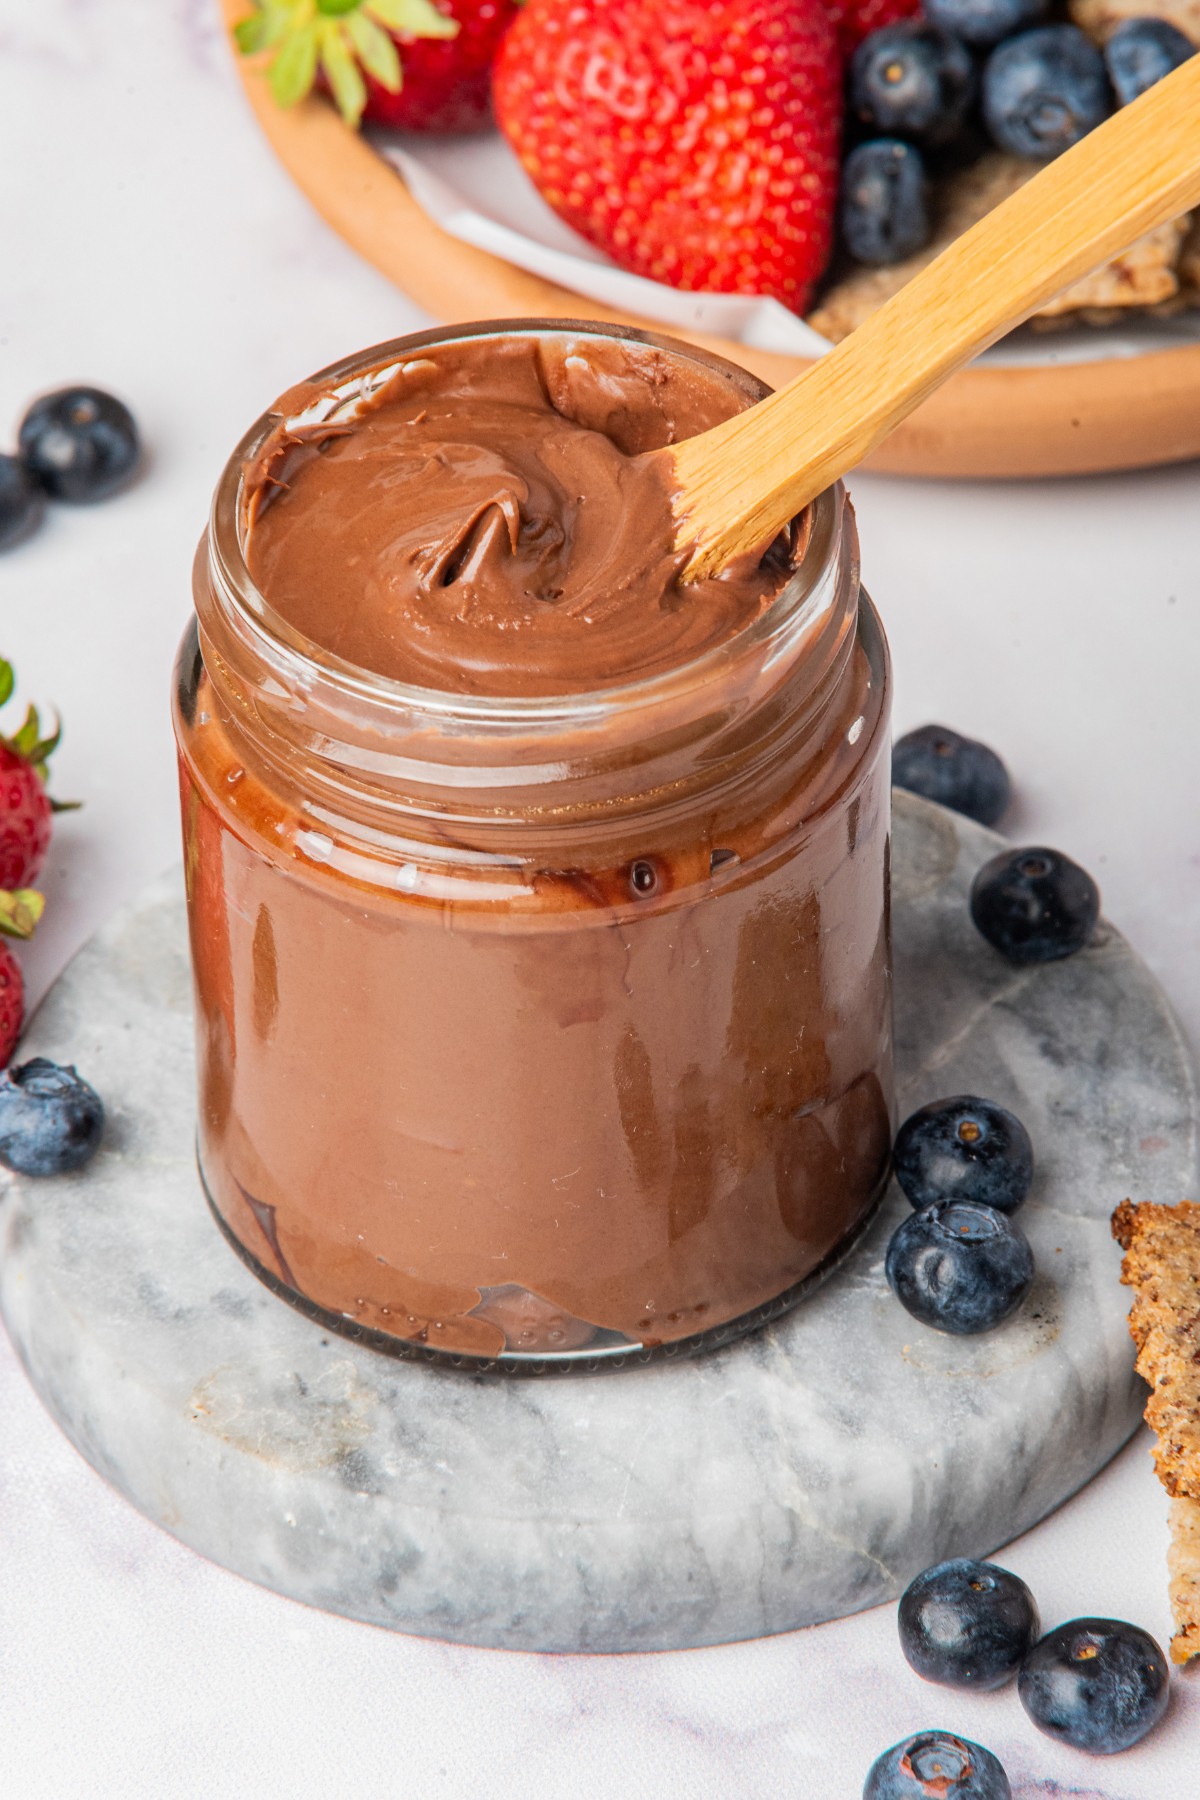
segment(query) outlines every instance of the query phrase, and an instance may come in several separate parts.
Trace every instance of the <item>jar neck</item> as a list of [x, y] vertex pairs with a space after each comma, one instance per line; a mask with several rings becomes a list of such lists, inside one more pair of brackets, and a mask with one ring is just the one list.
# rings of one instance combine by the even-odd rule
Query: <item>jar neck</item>
[[[244, 760], [273, 787], [301, 797], [309, 810], [386, 829], [401, 816], [408, 828], [491, 834], [518, 818], [525, 832], [626, 821], [629, 816], [712, 803], [819, 740], [823, 718], [852, 653], [858, 609], [858, 547], [852, 512], [840, 484], [818, 497], [804, 517], [796, 570], [762, 615], [728, 641], [664, 675], [590, 693], [509, 699], [420, 689], [385, 680], [325, 653], [275, 615], [249, 578], [244, 551], [242, 474], [279, 418], [269, 414], [253, 428], [226, 467], [195, 565], [195, 602], [204, 667], [223, 723]], [[378, 350], [327, 373], [330, 393], [356, 392], [390, 359]], [[468, 335], [460, 331], [424, 334], [385, 349], [395, 353]], [[704, 362], [717, 362], [704, 353], [644, 334], [627, 334]], [[750, 402], [766, 391], [750, 375], [734, 371]], [[598, 336], [622, 335], [614, 328], [594, 328]], [[586, 336], [586, 327], [555, 328]]]

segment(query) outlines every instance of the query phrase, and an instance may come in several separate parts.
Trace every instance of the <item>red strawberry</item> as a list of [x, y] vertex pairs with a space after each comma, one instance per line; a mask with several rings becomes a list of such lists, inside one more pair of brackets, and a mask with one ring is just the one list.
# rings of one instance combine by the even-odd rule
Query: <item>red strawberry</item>
[[837, 187], [842, 74], [834, 34], [823, 0], [527, 0], [503, 44], [493, 73], [497, 120], [547, 202], [577, 231], [635, 273], [687, 290], [769, 295], [800, 312], [829, 255]]
[[490, 120], [490, 68], [501, 38], [517, 9], [517, 0], [255, 0], [256, 10], [236, 28], [235, 37], [243, 54], [271, 50], [270, 83], [280, 105], [294, 105], [318, 82], [331, 91], [344, 117], [354, 126], [363, 118], [389, 127], [434, 132], [474, 132]]
[[871, 32], [901, 21], [919, 16], [921, 11], [921, 0], [824, 0], [837, 31], [840, 49], [844, 60], [848, 61], [857, 47]]
[[51, 808], [44, 781], [33, 763], [27, 760], [6, 741], [0, 739], [0, 887], [8, 889], [26, 886], [36, 878], [42, 867], [51, 836]]
[[43, 910], [43, 897], [26, 889], [15, 892], [0, 892], [0, 961], [0, 1069], [8, 1064], [19, 1039], [24, 1017], [24, 984], [20, 965], [3, 937], [29, 938]]
[[19, 1040], [24, 1018], [24, 984], [20, 967], [15, 956], [7, 944], [0, 940], [0, 1068], [7, 1067]]
[[[37, 709], [30, 707], [19, 730], [11, 738], [0, 737], [0, 889], [19, 889], [28, 886], [40, 872], [50, 840], [52, 811], [56, 808], [45, 790], [46, 764], [61, 735], [57, 728], [49, 738], [43, 738]], [[10, 698], [14, 684], [12, 666], [0, 659], [0, 707]]]

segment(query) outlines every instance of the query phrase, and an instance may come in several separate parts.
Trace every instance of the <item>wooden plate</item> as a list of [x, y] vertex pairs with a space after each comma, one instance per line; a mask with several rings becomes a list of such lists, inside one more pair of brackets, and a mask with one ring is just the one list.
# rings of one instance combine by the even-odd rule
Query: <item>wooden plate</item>
[[[1199, 343], [1131, 356], [1037, 367], [973, 366], [959, 373], [897, 429], [869, 460], [867, 467], [883, 472], [942, 478], [1038, 477], [1130, 469], [1200, 457], [1200, 347]], [[318, 98], [284, 112], [273, 101], [259, 71], [237, 58], [247, 97], [270, 143], [295, 182], [334, 230], [437, 319], [447, 322], [516, 317], [598, 318], [661, 330], [661, 325], [598, 305], [446, 234], [420, 209], [395, 170]], [[807, 366], [801, 358], [756, 350], [721, 338], [677, 330], [677, 334], [740, 363], [776, 387]], [[245, 0], [221, 0], [227, 23], [245, 15]]]

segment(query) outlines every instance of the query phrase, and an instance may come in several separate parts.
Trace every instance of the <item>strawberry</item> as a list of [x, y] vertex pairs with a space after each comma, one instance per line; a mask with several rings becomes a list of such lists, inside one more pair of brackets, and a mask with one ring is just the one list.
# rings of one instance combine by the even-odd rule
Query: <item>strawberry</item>
[[494, 104], [499, 124], [545, 199], [579, 233], [633, 272], [682, 289], [768, 295], [801, 312], [830, 252], [837, 185], [842, 76], [833, 27], [822, 0], [527, 0], [503, 43], [494, 71]]
[[256, 0], [256, 10], [235, 28], [235, 39], [244, 55], [270, 50], [269, 78], [274, 96], [283, 107], [295, 104], [318, 82], [329, 88], [347, 122], [356, 126], [362, 119], [393, 128], [437, 132], [475, 131], [490, 119], [490, 68], [500, 40], [516, 11], [516, 0], [397, 0]]
[[0, 956], [0, 1068], [7, 1065], [19, 1040], [24, 1017], [24, 983], [19, 963], [3, 937], [29, 938], [43, 910], [42, 896], [26, 889], [14, 892], [0, 891]]
[[[69, 809], [52, 801], [46, 791], [46, 764], [62, 733], [58, 727], [48, 738], [41, 738], [41, 725], [36, 708], [30, 707], [19, 730], [11, 738], [0, 737], [0, 890], [25, 888], [40, 872], [50, 840], [52, 811]], [[0, 707], [13, 693], [14, 677], [11, 665], [0, 659]]]
[[24, 1018], [24, 982], [19, 963], [7, 944], [0, 940], [0, 1068], [7, 1067], [19, 1040]]
[[840, 50], [844, 61], [848, 62], [859, 44], [871, 33], [886, 26], [920, 16], [922, 0], [824, 0], [837, 31]]

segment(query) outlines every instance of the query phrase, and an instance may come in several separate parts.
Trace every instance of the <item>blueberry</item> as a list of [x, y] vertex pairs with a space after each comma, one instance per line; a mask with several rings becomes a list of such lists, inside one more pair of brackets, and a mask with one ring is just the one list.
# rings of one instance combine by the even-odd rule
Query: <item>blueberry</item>
[[1041, 1627], [1036, 1602], [1026, 1584], [1010, 1572], [986, 1562], [958, 1559], [941, 1563], [917, 1576], [901, 1596], [898, 1619], [900, 1642], [904, 1656], [917, 1674], [934, 1683], [983, 1691], [995, 1690], [1015, 1678]]
[[901, 787], [990, 826], [996, 824], [1008, 806], [1012, 789], [1005, 765], [993, 750], [944, 726], [928, 725], [906, 734], [897, 741], [893, 750], [893, 782]]
[[73, 1067], [62, 1067], [44, 1058], [35, 1058], [0, 1075], [0, 1162], [12, 1170], [31, 1176], [56, 1175], [83, 1167], [95, 1154], [103, 1132], [104, 1108], [98, 1095]]
[[31, 477], [22, 461], [14, 456], [0, 454], [0, 549], [9, 547], [27, 536], [36, 526], [42, 516], [43, 498], [41, 490]]
[[1102, 54], [1076, 26], [1061, 24], [1036, 28], [1003, 42], [991, 54], [983, 72], [983, 113], [988, 130], [999, 147], [1018, 156], [1042, 160], [1052, 158], [1079, 141], [1111, 112], [1112, 97]]
[[102, 499], [124, 485], [132, 476], [140, 456], [139, 436], [133, 416], [120, 400], [95, 388], [81, 387], [56, 391], [32, 403], [19, 428], [19, 452], [32, 476], [52, 498], [77, 504]]
[[843, 167], [840, 206], [841, 235], [847, 251], [856, 261], [871, 266], [897, 263], [926, 245], [931, 235], [928, 180], [920, 153], [911, 145], [885, 137], [859, 145], [848, 156]]
[[952, 139], [965, 117], [974, 95], [975, 73], [971, 55], [957, 39], [922, 22], [906, 21], [871, 32], [855, 50], [850, 69], [850, 104], [857, 116], [876, 132], [899, 135], [929, 146]]
[[1014, 964], [1042, 963], [1072, 955], [1090, 941], [1100, 915], [1100, 894], [1090, 875], [1061, 852], [1040, 846], [1001, 852], [982, 866], [972, 884], [970, 906], [973, 923], [992, 946]]
[[941, 1200], [971, 1201], [1012, 1214], [1028, 1195], [1035, 1167], [1030, 1137], [1018, 1118], [995, 1103], [968, 1094], [930, 1103], [910, 1116], [900, 1127], [894, 1146], [894, 1168], [899, 1184], [916, 1209]]
[[1107, 70], [1118, 101], [1122, 106], [1128, 104], [1194, 54], [1195, 46], [1177, 27], [1163, 18], [1132, 18], [1119, 25], [1108, 40], [1103, 54]]
[[1135, 1744], [1161, 1720], [1168, 1703], [1168, 1666], [1161, 1648], [1147, 1632], [1123, 1621], [1085, 1617], [1064, 1624], [1041, 1639], [1028, 1654], [1018, 1680], [1018, 1695], [1032, 1722], [1044, 1733], [1083, 1751], [1099, 1755], [1118, 1753]]
[[923, 15], [930, 23], [972, 45], [989, 48], [1004, 39], [1039, 23], [1049, 12], [1051, 0], [924, 0]]
[[887, 1281], [905, 1309], [923, 1324], [952, 1335], [971, 1335], [996, 1328], [1020, 1306], [1033, 1283], [1034, 1265], [1030, 1244], [1018, 1225], [1007, 1215], [975, 1202], [937, 1202], [909, 1216], [894, 1233], [887, 1251], [885, 1266]]
[[1011, 1800], [1011, 1788], [1001, 1763], [989, 1750], [971, 1741], [940, 1730], [926, 1730], [904, 1740], [885, 1752], [872, 1766], [864, 1785], [862, 1800]]

